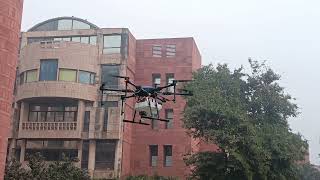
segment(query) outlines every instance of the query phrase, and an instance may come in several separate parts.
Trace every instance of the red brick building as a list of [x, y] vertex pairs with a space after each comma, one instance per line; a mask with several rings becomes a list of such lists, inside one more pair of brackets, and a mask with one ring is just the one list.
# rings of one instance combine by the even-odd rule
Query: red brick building
[[[168, 118], [169, 116], [173, 118], [172, 124], [169, 126], [162, 122], [156, 122], [149, 127], [127, 124], [132, 127], [131, 134], [132, 143], [129, 149], [124, 149], [124, 152], [131, 151], [130, 166], [130, 170], [124, 169], [124, 174], [132, 174], [136, 175], [145, 174], [152, 175], [157, 174], [165, 176], [176, 176], [183, 177], [189, 173], [188, 169], [183, 161], [183, 155], [191, 152], [191, 138], [186, 134], [186, 130], [182, 126], [182, 113], [186, 102], [179, 96], [176, 103], [170, 102], [166, 103], [160, 113], [160, 118]], [[193, 38], [170, 38], [166, 39], [159, 39], [137, 40], [136, 45], [135, 83], [143, 85], [152, 85], [157, 77], [161, 86], [168, 84], [169, 78], [180, 79], [192, 79], [192, 72], [201, 67], [201, 57], [197, 47]], [[175, 55], [170, 57], [171, 47], [175, 47]], [[158, 51], [161, 53], [156, 53]]]
[[19, 43], [19, 36], [22, 12], [23, 0], [0, 0], [0, 180], [3, 179], [6, 155], [7, 145], [7, 139], [10, 125], [11, 111], [12, 97], [16, 72], [17, 55]]
[[[165, 85], [174, 79], [191, 79], [193, 71], [201, 67], [201, 58], [200, 53], [193, 38], [137, 39], [125, 28], [101, 28], [83, 19], [72, 17], [59, 17], [39, 23], [27, 31], [21, 33], [21, 46], [18, 66], [16, 90], [13, 108], [12, 129], [10, 134], [9, 157], [15, 156], [24, 164], [26, 153], [40, 152], [49, 161], [61, 159], [63, 153], [70, 157], [76, 157], [81, 161], [76, 165], [88, 170], [91, 176], [95, 178], [113, 178], [144, 174], [153, 175], [174, 176], [183, 178], [190, 172], [183, 162], [183, 155], [195, 151], [212, 148], [200, 143], [187, 135], [181, 120], [185, 102], [182, 97], [177, 97], [176, 103], [169, 102], [165, 104], [160, 112], [160, 118], [171, 119], [169, 123], [154, 121], [148, 121], [153, 125], [147, 126], [124, 123], [121, 113], [120, 93], [109, 93], [107, 97], [102, 95], [99, 88], [102, 83], [114, 88], [123, 88], [124, 82], [111, 76], [116, 75], [128, 76], [136, 85], [151, 85], [155, 83]], [[129, 99], [125, 105], [125, 118], [131, 120], [133, 115], [134, 99]], [[104, 102], [101, 106], [101, 97]]]

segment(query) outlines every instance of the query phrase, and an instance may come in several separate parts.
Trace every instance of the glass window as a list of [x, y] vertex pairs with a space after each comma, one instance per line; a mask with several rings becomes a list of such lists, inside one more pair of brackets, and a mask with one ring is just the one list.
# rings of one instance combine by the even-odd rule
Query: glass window
[[105, 109], [104, 118], [103, 126], [103, 130], [106, 131], [108, 126], [108, 118], [109, 114], [108, 112], [110, 107], [118, 107], [118, 102], [116, 101], [107, 101], [103, 102], [103, 105]]
[[83, 130], [84, 132], [88, 132], [89, 130], [90, 116], [90, 111], [85, 111], [83, 125]]
[[152, 74], [152, 86], [160, 86], [161, 84], [161, 75], [159, 74]]
[[166, 122], [165, 127], [167, 129], [172, 128], [173, 124], [173, 109], [166, 109], [165, 112], [165, 119], [169, 120], [169, 122]]
[[166, 57], [174, 57], [176, 54], [176, 45], [166, 45]]
[[26, 82], [32, 82], [37, 81], [38, 77], [37, 76], [37, 70], [28, 70], [30, 71], [26, 71]]
[[90, 36], [90, 44], [92, 45], [96, 45], [97, 40], [97, 36]]
[[152, 48], [152, 56], [155, 57], [162, 57], [162, 46], [160, 45], [153, 45]]
[[84, 140], [82, 146], [82, 153], [81, 164], [81, 168], [84, 169], [88, 169], [88, 165], [89, 153], [89, 142], [88, 140]]
[[47, 59], [45, 60], [41, 60], [40, 63], [40, 73], [39, 80], [42, 81], [53, 81], [57, 79], [57, 74], [58, 60], [56, 59]]
[[169, 167], [167, 166], [172, 166], [172, 145], [164, 145], [164, 166]]
[[88, 44], [89, 42], [89, 37], [87, 37], [83, 36], [82, 38], [81, 36], [81, 43], [85, 43]]
[[149, 145], [150, 157], [150, 166], [155, 167], [157, 166], [158, 152], [158, 145]]
[[71, 30], [72, 28], [72, 20], [70, 19], [62, 19], [64, 20], [59, 20], [58, 23], [58, 30]]
[[121, 49], [121, 35], [106, 35], [108, 36], [104, 36], [104, 46], [103, 53], [106, 54], [111, 54], [120, 53]]
[[62, 41], [71, 41], [71, 37], [64, 37], [63, 36]]
[[77, 72], [76, 70], [68, 69], [59, 69], [59, 80], [62, 81], [68, 81], [75, 82], [76, 80]]
[[73, 20], [73, 29], [90, 29], [90, 25], [83, 22], [77, 21], [78, 20]]
[[96, 151], [95, 164], [95, 168], [98, 169], [109, 169], [113, 170], [114, 169], [115, 153], [115, 149], [116, 143], [115, 141], [107, 140], [97, 140], [96, 143]]
[[57, 37], [52, 39], [55, 41], [62, 41], [62, 38], [61, 37]]
[[106, 84], [105, 85], [105, 87], [112, 88], [118, 88], [119, 80], [118, 78], [113, 77], [113, 75], [119, 75], [120, 67], [119, 65], [102, 65], [102, 83]]
[[81, 38], [79, 37], [72, 37], [72, 42], [81, 42]]
[[[172, 84], [174, 79], [174, 74], [172, 73], [168, 73], [170, 74], [166, 74], [166, 79], [167, 85]], [[169, 87], [167, 88], [167, 92], [172, 92], [173, 94], [174, 90], [174, 86]]]
[[94, 79], [95, 81], [95, 74], [90, 72], [85, 71], [81, 71], [80, 69], [79, 73], [79, 77], [78, 81], [81, 83], [89, 84], [93, 84], [95, 83]]
[[24, 76], [24, 72], [23, 71], [20, 75], [19, 82], [20, 80], [20, 85], [22, 85], [23, 84], [25, 80]]
[[31, 104], [29, 107], [29, 115], [28, 120], [31, 121], [36, 121], [45, 122], [43, 121], [52, 122], [72, 122], [76, 121], [77, 117], [77, 106], [72, 104], [68, 104], [54, 105], [43, 104], [33, 105]]

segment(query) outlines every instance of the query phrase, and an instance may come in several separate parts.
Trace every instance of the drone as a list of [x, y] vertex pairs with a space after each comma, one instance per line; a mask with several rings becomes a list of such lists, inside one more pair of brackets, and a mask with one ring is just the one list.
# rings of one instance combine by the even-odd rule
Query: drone
[[[184, 89], [176, 89], [178, 83], [187, 82], [192, 80], [172, 80], [168, 85], [164, 86], [159, 86], [159, 84], [154, 84], [154, 86], [144, 86], [136, 85], [130, 81], [129, 77], [125, 76], [112, 75], [112, 77], [117, 78], [123, 79], [125, 83], [125, 89], [115, 89], [106, 87], [106, 84], [103, 83], [100, 87], [101, 94], [101, 106], [103, 106], [102, 97], [103, 99], [103, 94], [110, 92], [121, 92], [120, 98], [121, 100], [121, 115], [125, 114], [124, 113], [124, 104], [127, 99], [134, 98], [135, 100], [133, 119], [131, 120], [123, 119], [123, 122], [140, 124], [143, 125], [151, 125], [144, 121], [145, 119], [162, 121], [165, 122], [169, 122], [169, 119], [163, 119], [159, 118], [159, 112], [162, 108], [162, 105], [167, 102], [171, 101], [175, 103], [176, 101], [176, 96], [193, 96], [192, 92]], [[137, 113], [141, 116], [140, 120], [136, 121], [136, 117]]]

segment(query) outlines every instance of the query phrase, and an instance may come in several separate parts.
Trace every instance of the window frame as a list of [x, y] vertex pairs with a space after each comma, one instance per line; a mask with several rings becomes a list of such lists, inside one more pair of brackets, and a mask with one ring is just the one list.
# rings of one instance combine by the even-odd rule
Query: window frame
[[[172, 129], [173, 127], [174, 114], [174, 110], [172, 109], [165, 109], [165, 119], [169, 120], [169, 122], [166, 122], [165, 125], [165, 129]], [[168, 113], [172, 112], [170, 113], [172, 113], [172, 117], [170, 118], [168, 118]]]
[[[163, 158], [164, 156], [163, 161], [163, 166], [166, 167], [172, 167], [173, 165], [173, 146], [171, 145], [163, 145]], [[167, 155], [165, 154], [167, 154], [166, 149], [166, 148], [170, 147], [171, 149], [170, 148], [171, 154], [171, 156]], [[170, 157], [171, 157], [171, 164], [167, 164], [167, 159], [165, 158]]]
[[[71, 121], [66, 121], [66, 113], [72, 113], [74, 114], [73, 121], [70, 122], [77, 122], [78, 111], [78, 107], [77, 105], [65, 104], [58, 106], [55, 104], [48, 104], [42, 103], [44, 104], [33, 103], [35, 104], [31, 103], [29, 104], [28, 117], [28, 122], [69, 122]], [[30, 113], [36, 113], [36, 121], [30, 121]], [[56, 114], [58, 113], [62, 113], [62, 121], [58, 121], [56, 120], [57, 115]], [[53, 113], [53, 121], [48, 121], [48, 112], [51, 113]], [[42, 121], [39, 121], [39, 114], [45, 114], [44, 119], [46, 120]], [[57, 108], [63, 108], [63, 110], [49, 110], [49, 106], [51, 109], [52, 107]], [[39, 106], [40, 108], [39, 110], [33, 110], [30, 108], [34, 106]], [[66, 107], [72, 107], [76, 109], [74, 110], [66, 110]], [[45, 107], [48, 109], [46, 110], [41, 110], [41, 107]]]
[[163, 53], [162, 54], [162, 49], [163, 49], [161, 44], [155, 44], [153, 45], [152, 46], [152, 57], [161, 58]]
[[[103, 37], [103, 54], [109, 55], [114, 54], [121, 54], [122, 52], [122, 46], [123, 48], [122, 41], [122, 34], [118, 34], [116, 33], [114, 34], [104, 34]], [[105, 41], [106, 41], [105, 37], [110, 37], [112, 36], [119, 36], [120, 38], [120, 45], [118, 46], [105, 46]], [[109, 53], [109, 52], [106, 51], [112, 49], [119, 49], [119, 52], [114, 53], [114, 52]]]
[[[38, 76], [39, 81], [57, 81], [58, 77], [59, 64], [58, 59], [40, 59], [40, 63], [39, 78]], [[55, 78], [55, 79], [44, 78], [40, 75], [42, 75], [42, 70], [41, 72], [42, 68], [42, 62], [46, 62], [44, 61], [55, 61], [56, 63]]]
[[[166, 73], [166, 85], [172, 84], [170, 83], [170, 79], [172, 79], [172, 81], [175, 80], [175, 76], [174, 75], [176, 74], [172, 73]], [[174, 86], [172, 86], [165, 89], [167, 90], [165, 91], [173, 93], [174, 91]]]
[[103, 74], [104, 76], [103, 67], [118, 67], [117, 71], [119, 72], [116, 74], [107, 73], [106, 76], [109, 75], [107, 76], [116, 75], [120, 75], [121, 69], [121, 65], [119, 64], [101, 64], [101, 76], [100, 74], [101, 80], [101, 84], [104, 83], [105, 83], [106, 86], [106, 87], [111, 88], [119, 88], [120, 84], [119, 78], [114, 78], [117, 83], [116, 85], [112, 84], [110, 85], [106, 84], [108, 82], [103, 81], [105, 80]]
[[[88, 71], [83, 70], [79, 70], [78, 72], [78, 76], [77, 81], [78, 83], [87, 84], [94, 85], [95, 83], [95, 81], [96, 73]], [[84, 82], [80, 82], [80, 74], [82, 73], [89, 73], [89, 83]]]
[[166, 57], [168, 58], [172, 58], [176, 56], [176, 44], [167, 44], [166, 47]]
[[[159, 151], [158, 145], [149, 145], [149, 166], [152, 167], [157, 167], [158, 163]], [[152, 158], [155, 157], [157, 158], [155, 160]], [[153, 154], [153, 151], [152, 150], [156, 150]], [[155, 154], [157, 155], [152, 155]], [[155, 161], [156, 162], [152, 162], [154, 161]], [[156, 149], [153, 149], [154, 148]]]
[[[76, 69], [63, 68], [59, 68], [58, 79], [58, 81], [71, 82], [77, 82], [78, 76], [78, 70]], [[61, 74], [60, 74], [62, 69], [62, 71], [67, 70], [74, 71], [76, 73], [75, 76], [75, 80], [74, 81], [62, 80], [60, 78]]]

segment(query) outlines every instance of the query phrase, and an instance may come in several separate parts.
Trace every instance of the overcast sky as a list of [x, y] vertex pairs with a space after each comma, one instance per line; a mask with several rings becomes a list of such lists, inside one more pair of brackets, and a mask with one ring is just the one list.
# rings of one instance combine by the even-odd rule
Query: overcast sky
[[297, 99], [296, 103], [299, 105], [301, 114], [297, 118], [290, 120], [290, 125], [294, 131], [302, 133], [309, 142], [312, 163], [320, 164], [318, 156], [320, 149], [319, 139], [320, 135], [319, 108], [320, 92], [319, 72], [320, 42], [320, 2], [311, 0], [271, 0], [265, 1], [251, 0], [148, 0], [47, 0], [25, 0], [22, 24], [22, 30], [26, 31], [34, 25], [48, 19], [61, 16], [73, 16], [86, 19], [100, 27], [128, 27], [136, 38], [190, 37], [194, 37], [202, 55], [203, 64], [215, 63], [227, 63], [232, 67], [237, 67], [248, 64], [247, 60], [249, 56], [256, 60], [267, 60], [267, 64], [282, 76], [281, 85], [285, 86], [287, 91]]

